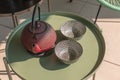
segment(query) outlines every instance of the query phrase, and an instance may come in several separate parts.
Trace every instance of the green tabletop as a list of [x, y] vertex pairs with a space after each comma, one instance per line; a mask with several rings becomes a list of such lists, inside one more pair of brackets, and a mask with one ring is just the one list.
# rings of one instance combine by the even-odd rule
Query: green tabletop
[[77, 80], [86, 79], [91, 75], [94, 73], [101, 63], [103, 59], [105, 51], [105, 45], [104, 40], [99, 30], [91, 23], [85, 19], [79, 16], [69, 13], [57, 12], [53, 12], [55, 13], [51, 13], [43, 14], [41, 16], [41, 20], [42, 20], [49, 23], [56, 31], [58, 39], [57, 42], [59, 42], [62, 38], [60, 32], [60, 26], [69, 20], [76, 20], [81, 22], [86, 25], [86, 32], [84, 36], [79, 40], [77, 41], [82, 45], [83, 49], [83, 53], [79, 60], [76, 62], [70, 65], [66, 65], [60, 62], [56, 57], [54, 53], [54, 49], [49, 52], [51, 55], [44, 57], [37, 57], [32, 55], [24, 49], [20, 41], [21, 32], [25, 26], [26, 25], [31, 22], [31, 19], [29, 19], [24, 22], [14, 29], [9, 38], [6, 45], [6, 54], [7, 60], [10, 66], [16, 74], [24, 79], [29, 80]]

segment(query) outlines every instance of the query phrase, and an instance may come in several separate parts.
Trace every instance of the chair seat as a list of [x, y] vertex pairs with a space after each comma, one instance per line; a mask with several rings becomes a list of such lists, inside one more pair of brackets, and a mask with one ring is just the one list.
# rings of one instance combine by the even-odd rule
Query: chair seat
[[114, 10], [120, 11], [120, 0], [98, 0], [99, 2], [105, 6]]

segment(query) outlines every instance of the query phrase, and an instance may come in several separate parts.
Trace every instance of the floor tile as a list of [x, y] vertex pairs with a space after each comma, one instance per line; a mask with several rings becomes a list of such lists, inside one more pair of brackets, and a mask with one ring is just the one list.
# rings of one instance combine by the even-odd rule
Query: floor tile
[[0, 75], [1, 80], [9, 80], [7, 75]]
[[[76, 14], [79, 14], [84, 5], [85, 4], [87, 3], [83, 2], [82, 2], [78, 0], [76, 0], [71, 3], [70, 3], [65, 0], [61, 1], [62, 0], [58, 0], [54, 1], [53, 3], [50, 3], [55, 5], [52, 5], [52, 11], [63, 11], [72, 12]], [[61, 4], [62, 4], [62, 5], [61, 6]]]
[[23, 80], [20, 78], [16, 75], [12, 75], [13, 80]]
[[91, 76], [91, 77], [86, 80], [93, 80], [93, 76]]
[[81, 16], [87, 19], [92, 22], [93, 22], [93, 20], [95, 17], [97, 13], [98, 7], [99, 6], [92, 5], [88, 3], [84, 6], [82, 13], [81, 11], [80, 16]]
[[[0, 25], [0, 42], [1, 42], [7, 41], [6, 40], [11, 31], [11, 29], [5, 27]], [[0, 43], [0, 44], [1, 44], [2, 43]]]
[[3, 62], [3, 57], [5, 56], [5, 52], [1, 52], [3, 53], [0, 53], [0, 74], [1, 72], [1, 71], [5, 71], [6, 70]]
[[[1, 80], [9, 80], [8, 75], [6, 74], [1, 76], [0, 75]], [[16, 75], [12, 75], [12, 79], [15, 80], [22, 80]]]
[[104, 6], [102, 6], [99, 16], [100, 19], [105, 18], [109, 19], [114, 18], [112, 19], [116, 18], [114, 19], [119, 18], [120, 18], [120, 12], [118, 11], [113, 10]]
[[96, 0], [88, 0], [88, 3], [94, 5], [99, 5], [100, 3]]
[[116, 66], [112, 64], [106, 63], [108, 62], [103, 62], [102, 64], [96, 73], [96, 75], [95, 80], [120, 80], [120, 76], [119, 75], [120, 71], [120, 67]]
[[[120, 46], [119, 42], [120, 40], [120, 19], [108, 19], [110, 20], [106, 19], [100, 19], [100, 20], [99, 19], [97, 23], [98, 25], [102, 30], [102, 33], [104, 37], [106, 46], [106, 50], [105, 59], [112, 62], [119, 64], [120, 64], [120, 53], [119, 55], [120, 48], [119, 50]], [[102, 22], [98, 22], [100, 21], [104, 21]]]
[[0, 16], [0, 26], [3, 26], [13, 28], [13, 24], [12, 17], [11, 16], [7, 16], [3, 17]]

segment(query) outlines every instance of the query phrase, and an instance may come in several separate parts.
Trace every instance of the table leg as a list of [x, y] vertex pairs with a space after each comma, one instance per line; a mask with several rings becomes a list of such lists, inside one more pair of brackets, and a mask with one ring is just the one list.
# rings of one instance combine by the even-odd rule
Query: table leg
[[96, 24], [98, 18], [102, 5], [100, 3], [99, 8], [97, 14], [95, 18], [94, 24]]
[[14, 16], [14, 12], [12, 15], [12, 19], [14, 27], [15, 28], [18, 24], [17, 16], [15, 14]]
[[93, 80], [95, 80], [96, 73], [94, 73], [93, 76]]
[[5, 65], [6, 71], [7, 71], [9, 80], [12, 80], [12, 77], [10, 71], [6, 58], [4, 56], [3, 60]]
[[48, 12], [50, 12], [51, 11], [50, 2], [51, 1], [47, 0], [48, 8]]
[[69, 0], [69, 2], [73, 2], [73, 0]]

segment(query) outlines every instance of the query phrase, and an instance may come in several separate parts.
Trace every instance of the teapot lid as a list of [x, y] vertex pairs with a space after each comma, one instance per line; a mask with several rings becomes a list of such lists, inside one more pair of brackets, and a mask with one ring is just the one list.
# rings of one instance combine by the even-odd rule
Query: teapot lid
[[39, 20], [35, 22], [34, 30], [31, 26], [29, 28], [30, 32], [37, 34], [38, 34], [42, 33], [46, 31], [48, 27], [48, 24], [42, 21], [39, 21]]

